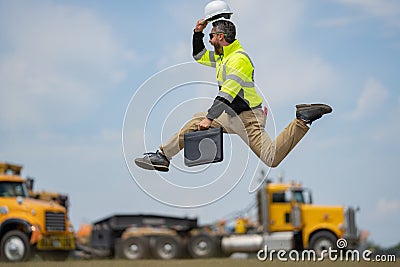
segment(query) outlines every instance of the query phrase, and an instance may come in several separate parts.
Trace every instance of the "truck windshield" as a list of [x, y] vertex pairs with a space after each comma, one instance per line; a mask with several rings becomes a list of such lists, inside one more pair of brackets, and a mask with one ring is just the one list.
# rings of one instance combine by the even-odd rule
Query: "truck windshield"
[[297, 191], [293, 191], [293, 196], [296, 202], [299, 203], [303, 203], [303, 204], [305, 203], [304, 199], [303, 192], [302, 190], [295, 190]]
[[312, 202], [311, 196], [311, 192], [309, 190], [305, 189], [306, 190], [294, 190], [293, 193], [294, 198], [297, 203], [307, 204], [311, 204]]
[[0, 185], [0, 197], [18, 197], [18, 196], [22, 197], [26, 197], [28, 196], [26, 188], [24, 183], [16, 182], [1, 182]]

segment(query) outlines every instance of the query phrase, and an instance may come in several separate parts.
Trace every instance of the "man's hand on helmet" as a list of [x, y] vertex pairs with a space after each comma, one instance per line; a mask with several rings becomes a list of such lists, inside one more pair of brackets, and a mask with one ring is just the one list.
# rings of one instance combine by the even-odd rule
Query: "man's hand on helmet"
[[206, 27], [208, 23], [206, 20], [202, 19], [201, 19], [197, 21], [195, 29], [196, 32], [202, 32]]

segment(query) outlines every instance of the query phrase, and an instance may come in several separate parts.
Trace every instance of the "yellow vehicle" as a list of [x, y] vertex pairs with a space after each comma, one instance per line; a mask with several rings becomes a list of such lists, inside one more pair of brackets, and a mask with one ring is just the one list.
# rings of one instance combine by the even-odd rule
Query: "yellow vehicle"
[[[222, 251], [226, 254], [237, 252], [250, 252], [248, 253], [260, 252], [265, 253], [265, 247], [269, 250], [311, 250], [315, 252], [315, 256], [323, 255], [330, 249], [337, 249], [337, 241], [342, 238], [345, 239], [347, 249], [354, 249], [358, 247], [359, 239], [359, 233], [355, 221], [355, 209], [351, 207], [338, 206], [316, 205], [312, 203], [311, 191], [303, 187], [298, 183], [274, 183], [267, 181], [257, 193], [257, 222], [253, 223], [243, 217], [236, 220], [236, 226], [233, 233], [223, 235], [220, 242]], [[204, 243], [202, 245], [204, 249]]]
[[343, 238], [347, 240], [347, 248], [354, 248], [358, 247], [359, 235], [355, 222], [355, 209], [351, 207], [338, 206], [316, 205], [312, 203], [311, 191], [307, 189], [303, 188], [301, 184], [291, 183], [267, 183], [265, 187], [258, 192], [258, 200], [259, 222], [267, 235], [287, 233], [287, 237], [293, 235], [294, 246], [298, 249], [311, 249], [319, 253], [330, 248], [335, 248], [338, 239]]
[[127, 259], [155, 258], [166, 259], [178, 258], [188, 254], [192, 258], [224, 257], [237, 252], [266, 255], [265, 247], [270, 251], [313, 250], [310, 256], [319, 257], [331, 249], [335, 250], [339, 239], [344, 238], [347, 242], [346, 248], [351, 249], [358, 247], [359, 234], [355, 222], [355, 209], [350, 207], [318, 205], [312, 204], [311, 192], [299, 184], [293, 183], [277, 183], [267, 182], [259, 189], [255, 201], [243, 214], [254, 214], [257, 219], [244, 216], [235, 217], [232, 223], [237, 224], [232, 227], [225, 218], [212, 225], [198, 225], [197, 219], [181, 218], [160, 215], [138, 214], [123, 214], [110, 216], [94, 223], [90, 235], [90, 241], [88, 246], [81, 249], [98, 257], [102, 255], [119, 257]]
[[66, 209], [68, 213], [69, 205], [69, 200], [68, 195], [62, 194], [61, 194], [57, 192], [43, 191], [45, 190], [39, 191], [34, 191], [33, 187], [34, 185], [34, 179], [28, 177], [25, 182], [27, 187], [28, 193], [28, 195], [30, 198], [42, 200], [50, 202], [52, 201], [66, 208]]
[[20, 175], [23, 166], [5, 163], [0, 163], [0, 256], [2, 261], [24, 261], [28, 260], [36, 253], [46, 259], [63, 260], [69, 255], [70, 251], [75, 249], [75, 245], [74, 232], [69, 222], [66, 208], [52, 201], [48, 201], [33, 199], [29, 197], [25, 179], [23, 179]]

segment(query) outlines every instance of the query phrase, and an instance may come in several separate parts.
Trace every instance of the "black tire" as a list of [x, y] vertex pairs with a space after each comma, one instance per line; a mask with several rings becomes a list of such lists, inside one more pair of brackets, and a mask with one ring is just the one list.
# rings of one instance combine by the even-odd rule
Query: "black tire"
[[3, 237], [1, 241], [1, 260], [9, 262], [14, 262], [27, 261], [31, 256], [31, 248], [28, 237], [25, 233], [17, 230], [13, 230], [6, 233]]
[[219, 256], [220, 252], [219, 243], [216, 238], [211, 236], [207, 234], [198, 234], [200, 235], [193, 236], [189, 239], [188, 246], [188, 250], [191, 257], [196, 258], [207, 258]]
[[329, 248], [334, 249], [338, 248], [337, 247], [337, 237], [332, 233], [328, 231], [321, 231], [312, 235], [312, 236], [309, 243], [309, 247], [310, 249], [315, 251], [317, 256], [320, 256], [323, 250], [329, 251], [328, 250]]
[[154, 257], [158, 259], [173, 259], [180, 258], [183, 254], [183, 249], [182, 240], [177, 236], [159, 236], [154, 238], [154, 241], [152, 245], [151, 251]]
[[148, 258], [149, 254], [149, 243], [147, 238], [143, 237], [130, 237], [120, 242], [122, 243], [116, 248], [116, 256], [120, 258], [129, 259], [127, 260], [143, 259]]

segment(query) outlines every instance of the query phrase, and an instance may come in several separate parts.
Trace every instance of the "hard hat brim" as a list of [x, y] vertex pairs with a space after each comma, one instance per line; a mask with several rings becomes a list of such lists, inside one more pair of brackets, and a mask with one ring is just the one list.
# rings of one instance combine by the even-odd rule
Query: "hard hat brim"
[[210, 22], [221, 18], [230, 19], [230, 17], [231, 17], [233, 13], [232, 12], [228, 12], [226, 13], [220, 13], [211, 15], [206, 17], [205, 20], [208, 22]]

